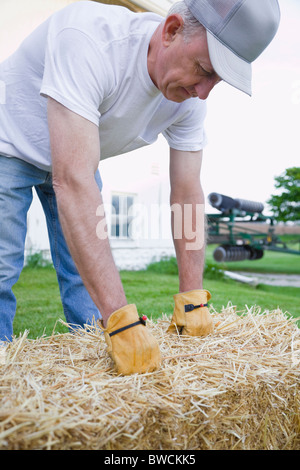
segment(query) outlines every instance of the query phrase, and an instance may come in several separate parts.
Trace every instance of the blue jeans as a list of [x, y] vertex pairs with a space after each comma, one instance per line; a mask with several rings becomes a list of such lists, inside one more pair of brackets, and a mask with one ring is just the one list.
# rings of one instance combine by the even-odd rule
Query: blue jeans
[[[59, 220], [55, 194], [52, 185], [52, 174], [16, 158], [10, 158], [0, 155], [0, 341], [11, 341], [13, 333], [13, 321], [16, 310], [16, 299], [12, 291], [12, 287], [18, 280], [24, 264], [24, 252], [27, 227], [27, 213], [32, 201], [32, 188], [34, 187], [40, 200], [46, 217], [52, 260], [56, 271], [64, 313], [67, 323], [73, 326], [82, 326], [100, 318], [100, 314], [83, 284], [67, 247]], [[95, 177], [100, 190], [102, 185], [100, 176], [98, 171]]]

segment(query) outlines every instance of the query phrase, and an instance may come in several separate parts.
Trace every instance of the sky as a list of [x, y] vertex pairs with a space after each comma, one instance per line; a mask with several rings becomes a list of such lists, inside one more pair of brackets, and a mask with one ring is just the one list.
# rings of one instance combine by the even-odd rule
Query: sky
[[209, 144], [205, 152], [203, 171], [203, 183], [206, 192], [211, 190], [239, 197], [265, 202], [274, 191], [274, 177], [282, 173], [287, 167], [300, 166], [300, 145], [299, 141], [300, 105], [300, 0], [281, 0], [281, 23], [275, 39], [253, 65], [253, 93], [251, 98], [225, 84], [218, 85], [209, 97], [208, 106], [207, 129]]
[[[250, 97], [224, 83], [219, 84], [211, 93], [208, 99], [208, 112], [206, 122], [206, 129], [208, 144], [204, 151], [201, 181], [206, 196], [211, 192], [219, 192], [230, 196], [260, 201], [265, 204], [270, 195], [275, 193], [274, 178], [282, 173], [287, 168], [300, 165], [300, 145], [299, 141], [300, 105], [300, 0], [280, 0], [281, 14], [281, 22], [277, 35], [268, 48], [253, 64], [253, 95]], [[66, 0], [0, 0], [0, 62], [15, 50], [26, 35], [53, 12], [72, 1]], [[124, 172], [130, 166], [132, 179], [143, 179], [145, 171], [149, 171], [149, 162], [159, 165], [161, 176], [168, 173], [168, 147], [163, 137], [159, 137], [158, 141], [152, 146], [138, 150], [127, 155], [114, 158], [101, 163], [106, 179], [116, 182], [117, 178], [124, 179]]]

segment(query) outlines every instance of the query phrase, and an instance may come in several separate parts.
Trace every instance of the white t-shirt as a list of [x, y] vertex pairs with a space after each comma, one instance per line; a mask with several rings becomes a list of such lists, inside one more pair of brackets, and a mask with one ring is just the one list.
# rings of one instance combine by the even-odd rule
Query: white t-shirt
[[16, 52], [0, 65], [0, 80], [5, 83], [5, 102], [0, 104], [0, 153], [20, 158], [44, 170], [51, 171], [51, 158], [47, 120], [47, 96], [52, 97], [69, 109], [99, 126], [101, 153], [101, 159], [121, 154], [154, 142], [161, 132], [171, 147], [180, 150], [194, 151], [202, 149], [205, 144], [204, 120], [206, 111], [206, 102], [193, 97], [182, 103], [169, 102], [154, 85], [148, 73], [147, 64], [147, 54], [150, 38], [163, 18], [153, 13], [134, 13], [123, 7], [100, 4], [89, 0], [71, 4], [53, 15], [33, 32], [21, 45]]

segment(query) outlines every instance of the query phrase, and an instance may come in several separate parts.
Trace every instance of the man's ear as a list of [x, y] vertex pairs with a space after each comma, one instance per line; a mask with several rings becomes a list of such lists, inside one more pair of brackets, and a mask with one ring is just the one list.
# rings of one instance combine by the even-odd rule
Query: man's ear
[[175, 39], [176, 35], [181, 33], [182, 31], [184, 22], [182, 17], [178, 14], [172, 14], [167, 17], [164, 23], [162, 33], [162, 40], [164, 45], [167, 46]]

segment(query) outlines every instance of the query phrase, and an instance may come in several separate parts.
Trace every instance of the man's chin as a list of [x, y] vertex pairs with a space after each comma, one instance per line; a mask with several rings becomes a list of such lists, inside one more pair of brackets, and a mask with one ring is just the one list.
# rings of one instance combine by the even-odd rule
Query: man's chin
[[187, 99], [194, 98], [186, 89], [182, 87], [178, 87], [178, 88], [171, 90], [167, 90], [163, 93], [166, 98], [170, 101], [180, 103], [187, 100]]
[[188, 99], [192, 97], [190, 95], [186, 96], [185, 96], [180, 93], [167, 93], [163, 95], [170, 101], [171, 101], [175, 102], [180, 103], [187, 100]]

